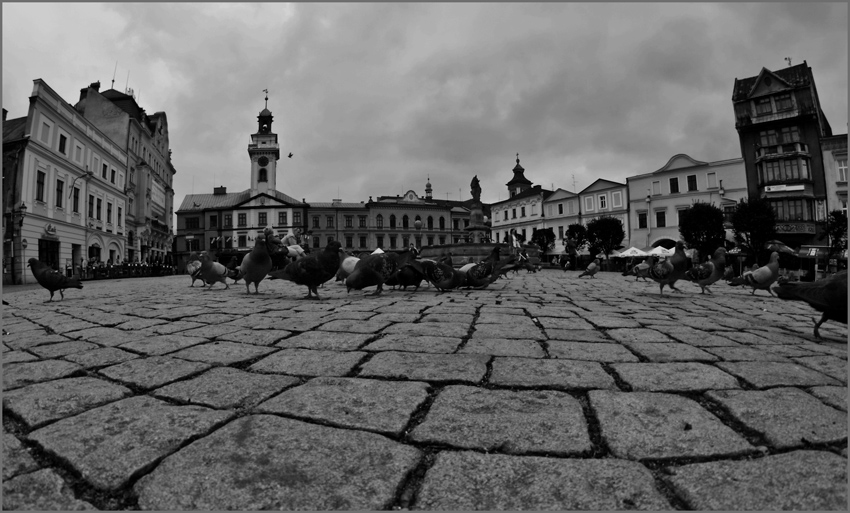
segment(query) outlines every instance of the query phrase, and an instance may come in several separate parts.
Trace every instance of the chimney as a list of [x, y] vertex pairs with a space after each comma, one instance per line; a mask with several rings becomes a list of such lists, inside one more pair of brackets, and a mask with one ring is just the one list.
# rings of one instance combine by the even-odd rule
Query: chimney
[[225, 195], [226, 193], [226, 187], [222, 186], [218, 187], [215, 187], [214, 190], [214, 195]]
[[97, 82], [91, 83], [89, 87], [93, 89], [94, 89], [95, 92], [99, 92], [100, 83], [98, 80]]

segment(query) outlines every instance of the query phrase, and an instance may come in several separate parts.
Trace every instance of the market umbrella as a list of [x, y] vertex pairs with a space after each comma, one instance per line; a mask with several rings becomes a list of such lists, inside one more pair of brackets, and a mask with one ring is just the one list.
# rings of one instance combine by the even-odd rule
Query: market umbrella
[[635, 247], [631, 247], [616, 255], [619, 257], [627, 258], [632, 257], [643, 257], [647, 256], [647, 253]]
[[775, 251], [780, 253], [784, 253], [796, 256], [797, 252], [792, 249], [782, 242], [777, 240], [771, 240], [766, 243], [765, 248], [771, 251]]
[[669, 256], [674, 254], [674, 250], [670, 249], [668, 250], [661, 246], [657, 246], [648, 252], [649, 255], [664, 256]]

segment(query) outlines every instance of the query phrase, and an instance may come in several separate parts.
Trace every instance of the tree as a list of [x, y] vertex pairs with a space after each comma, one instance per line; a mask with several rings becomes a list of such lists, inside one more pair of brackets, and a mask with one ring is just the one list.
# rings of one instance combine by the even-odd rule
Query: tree
[[689, 247], [697, 249], [701, 260], [704, 260], [706, 255], [711, 256], [717, 248], [723, 246], [725, 238], [724, 217], [722, 210], [708, 203], [697, 202], [690, 207], [679, 212], [679, 231], [682, 238]]
[[579, 251], [586, 246], [588, 242], [587, 235], [587, 230], [584, 225], [576, 223], [568, 226], [565, 238], [565, 245], [568, 249], [569, 253], [574, 256]]
[[848, 220], [846, 214], [839, 210], [832, 210], [827, 217], [827, 222], [826, 231], [820, 236], [820, 241], [829, 236], [829, 254], [828, 259], [830, 259], [835, 255], [840, 255], [842, 251], [848, 249]]
[[592, 256], [597, 250], [601, 250], [605, 255], [606, 261], [608, 258], [608, 254], [612, 251], [623, 247], [622, 242], [625, 237], [625, 232], [623, 228], [623, 223], [617, 218], [605, 216], [591, 220], [587, 226], [587, 237]]
[[760, 265], [764, 265], [767, 261], [769, 253], [765, 248], [767, 242], [775, 238], [776, 234], [776, 215], [769, 202], [763, 198], [740, 199], [732, 216], [733, 231], [736, 242], [744, 246]]
[[531, 242], [539, 247], [542, 253], [554, 249], [556, 236], [555, 236], [553, 228], [540, 229], [534, 229], [531, 236]]

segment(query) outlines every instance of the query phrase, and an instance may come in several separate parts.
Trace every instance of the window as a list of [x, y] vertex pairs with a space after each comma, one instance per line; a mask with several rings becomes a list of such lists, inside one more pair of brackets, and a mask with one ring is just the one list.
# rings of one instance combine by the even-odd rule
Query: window
[[186, 228], [189, 229], [198, 229], [200, 226], [199, 218], [196, 217], [186, 218]]
[[[409, 219], [407, 215], [404, 215], [402, 219], [402, 228], [406, 228], [405, 229], [409, 228]], [[405, 246], [406, 248], [407, 244], [405, 241]]]
[[89, 218], [93, 218], [94, 214], [94, 196], [90, 194], [88, 197], [88, 204], [87, 217]]
[[517, 217], [516, 212], [516, 208], [513, 208], [512, 211], [512, 218], [515, 219]]
[[80, 144], [75, 144], [74, 159], [77, 163], [82, 163], [83, 148]]
[[526, 210], [524, 206], [520, 208], [522, 209], [521, 210], [520, 215], [521, 217], [525, 217], [526, 215]]
[[217, 215], [211, 215], [210, 218], [209, 223], [209, 227], [212, 228], [217, 228], [218, 224], [218, 220]]
[[110, 179], [111, 183], [115, 184], [116, 176], [116, 171], [113, 167], [113, 169], [111, 169], [111, 175]]
[[120, 227], [122, 224], [122, 207], [118, 207], [117, 210], [117, 214], [116, 225]]
[[392, 229], [396, 228], [396, 218], [394, 214], [391, 214], [389, 219], [390, 225], [390, 229]]
[[452, 221], [454, 230], [459, 230], [459, 219], [453, 219]]
[[800, 179], [799, 168], [797, 159], [791, 159], [782, 161], [783, 175], [783, 180]]
[[506, 209], [504, 212], [504, 219], [502, 220], [507, 221], [508, 219], [508, 212]]
[[435, 245], [434, 244], [434, 237], [429, 235], [427, 238], [427, 242], [429, 246]]
[[345, 247], [348, 248], [353, 248], [353, 236], [347, 235], [345, 237]]
[[615, 208], [622, 208], [623, 204], [622, 203], [622, 192], [618, 191], [614, 192], [612, 192], [612, 207]]
[[696, 175], [688, 175], [687, 178], [687, 184], [688, 190], [689, 192], [698, 190], [697, 185], [697, 179]]
[[[441, 230], [445, 230], [445, 219], [441, 216], [439, 219], [439, 229]], [[845, 162], [845, 170], [846, 168], [846, 160]]]
[[777, 112], [787, 110], [793, 109], [793, 103], [792, 98], [790, 93], [776, 95], [774, 99]]
[[362, 248], [366, 248], [367, 246], [367, 237], [365, 236], [360, 236], [359, 239], [359, 247]]
[[334, 228], [334, 220], [333, 216], [326, 216], [326, 227], [329, 228]]
[[790, 143], [799, 142], [800, 140], [799, 132], [798, 127], [795, 126], [791, 127], [786, 127], [781, 129], [781, 143]]
[[113, 203], [109, 202], [107, 203], [107, 207], [106, 222], [109, 224], [113, 223], [112, 222], [112, 204]]
[[563, 203], [559, 203], [558, 206], [558, 213], [559, 215], [564, 213]]
[[683, 211], [687, 210], [688, 207], [677, 207], [676, 210], [677, 218], [676, 223], [679, 224], [681, 223], [681, 215]]
[[377, 237], [376, 235], [376, 247], [381, 248], [385, 247], [384, 246], [384, 238], [382, 235], [378, 235]]
[[294, 212], [293, 215], [293, 224], [297, 226], [301, 224], [302, 223], [301, 216], [301, 212]]
[[838, 181], [843, 182], [847, 182], [847, 158], [839, 159], [837, 161]]
[[671, 194], [679, 193], [679, 188], [678, 177], [674, 177], [669, 179], [670, 191]]
[[409, 236], [403, 236], [402, 239], [402, 247], [405, 248], [409, 247], [410, 241]]
[[265, 212], [259, 212], [258, 215], [258, 222], [259, 226], [264, 227], [267, 225], [267, 213]]
[[564, 227], [562, 226], [558, 226], [558, 240], [562, 240], [564, 237]]
[[259, 171], [259, 176], [258, 181], [261, 182], [266, 182], [267, 180], [267, 169], [262, 167]]
[[600, 209], [604, 209], [607, 208], [606, 203], [606, 196], [604, 195], [599, 195], [598, 197], [599, 203], [599, 207]]
[[232, 214], [225, 214], [224, 217], [224, 228], [228, 228], [232, 227]]
[[727, 205], [723, 207], [724, 222], [731, 224], [731, 220], [736, 210], [736, 205]]
[[61, 208], [63, 205], [64, 185], [64, 181], [60, 180], [57, 180], [56, 185], [56, 197], [55, 204], [56, 202], [56, 207]]
[[238, 224], [239, 227], [243, 227], [247, 226], [247, 217], [246, 213], [239, 213], [237, 218]]
[[427, 229], [432, 230], [433, 230], [434, 225], [432, 216], [428, 216], [427, 221]]
[[593, 211], [594, 209], [594, 203], [593, 199], [595, 199], [591, 196], [586, 196], [585, 199], [585, 210], [588, 211]]
[[349, 215], [345, 215], [345, 228], [353, 228], [353, 216]]
[[239, 235], [238, 238], [238, 247], [246, 247], [247, 245], [247, 236], [245, 235]]
[[568, 201], [568, 210], [570, 214], [576, 213], [575, 212], [575, 203], [574, 201], [570, 201], [569, 203]]
[[96, 219], [99, 221], [103, 220], [102, 219], [102, 200], [101, 198], [97, 198], [96, 203], [97, 207], [96, 208]]
[[380, 214], [379, 213], [376, 217], [376, 225], [377, 229], [383, 229], [383, 216]]
[[762, 147], [767, 146], [771, 146], [776, 145], [778, 140], [777, 137], [777, 133], [774, 129], [760, 132], [760, 144]]
[[74, 213], [79, 213], [79, 209], [80, 189], [76, 187], [75, 186], [73, 193], [73, 201], [72, 208]]
[[710, 188], [716, 188], [717, 184], [716, 173], [710, 172], [712, 173], [707, 173], [707, 187]]
[[199, 251], [200, 249], [200, 240], [198, 239], [192, 239], [187, 241], [188, 250], [191, 251]]
[[320, 238], [317, 236], [313, 236], [312, 239], [312, 247], [315, 248], [319, 248], [320, 246]]
[[51, 126], [47, 122], [43, 122], [41, 130], [40, 138], [42, 142], [49, 145], [50, 143], [50, 132]]
[[366, 228], [367, 226], [367, 218], [368, 217], [360, 215], [362, 216], [358, 216], [358, 224], [359, 228]]
[[45, 177], [46, 177], [45, 173], [41, 171], [37, 171], [36, 195], [36, 201], [45, 201], [44, 196]]
[[641, 229], [646, 229], [647, 227], [647, 213], [645, 212], [641, 212], [643, 213], [638, 213], [638, 228]]
[[279, 212], [278, 215], [278, 225], [282, 225], [283, 226], [287, 225], [287, 212]]
[[318, 216], [313, 216], [312, 219], [313, 224], [312, 227], [315, 228], [320, 228], [320, 217]]
[[[439, 244], [441, 244], [442, 245], [446, 243], [446, 236], [444, 235], [440, 235], [439, 238]], [[846, 201], [845, 203], [845, 211], [846, 209]], [[498, 233], [497, 235], [497, 243], [498, 241]]]
[[102, 177], [103, 179], [107, 179], [108, 166], [105, 162], [103, 165], [102, 163]]
[[664, 211], [656, 211], [655, 216], [656, 214], [656, 227], [666, 227], [666, 212]]
[[59, 139], [59, 152], [67, 155], [67, 138], [64, 134], [60, 134]]
[[652, 195], [660, 195], [661, 193], [660, 185], [660, 181], [653, 181], [652, 184]]
[[765, 98], [760, 98], [755, 101], [755, 108], [756, 116], [758, 116], [771, 113], [772, 111], [771, 101], [769, 97]]

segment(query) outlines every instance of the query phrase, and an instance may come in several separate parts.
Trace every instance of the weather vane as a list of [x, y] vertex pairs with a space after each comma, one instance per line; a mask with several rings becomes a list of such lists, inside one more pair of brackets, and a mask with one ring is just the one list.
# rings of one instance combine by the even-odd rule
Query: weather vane
[[265, 100], [265, 107], [267, 110], [268, 93], [268, 89], [265, 89], [262, 91], [266, 93]]

